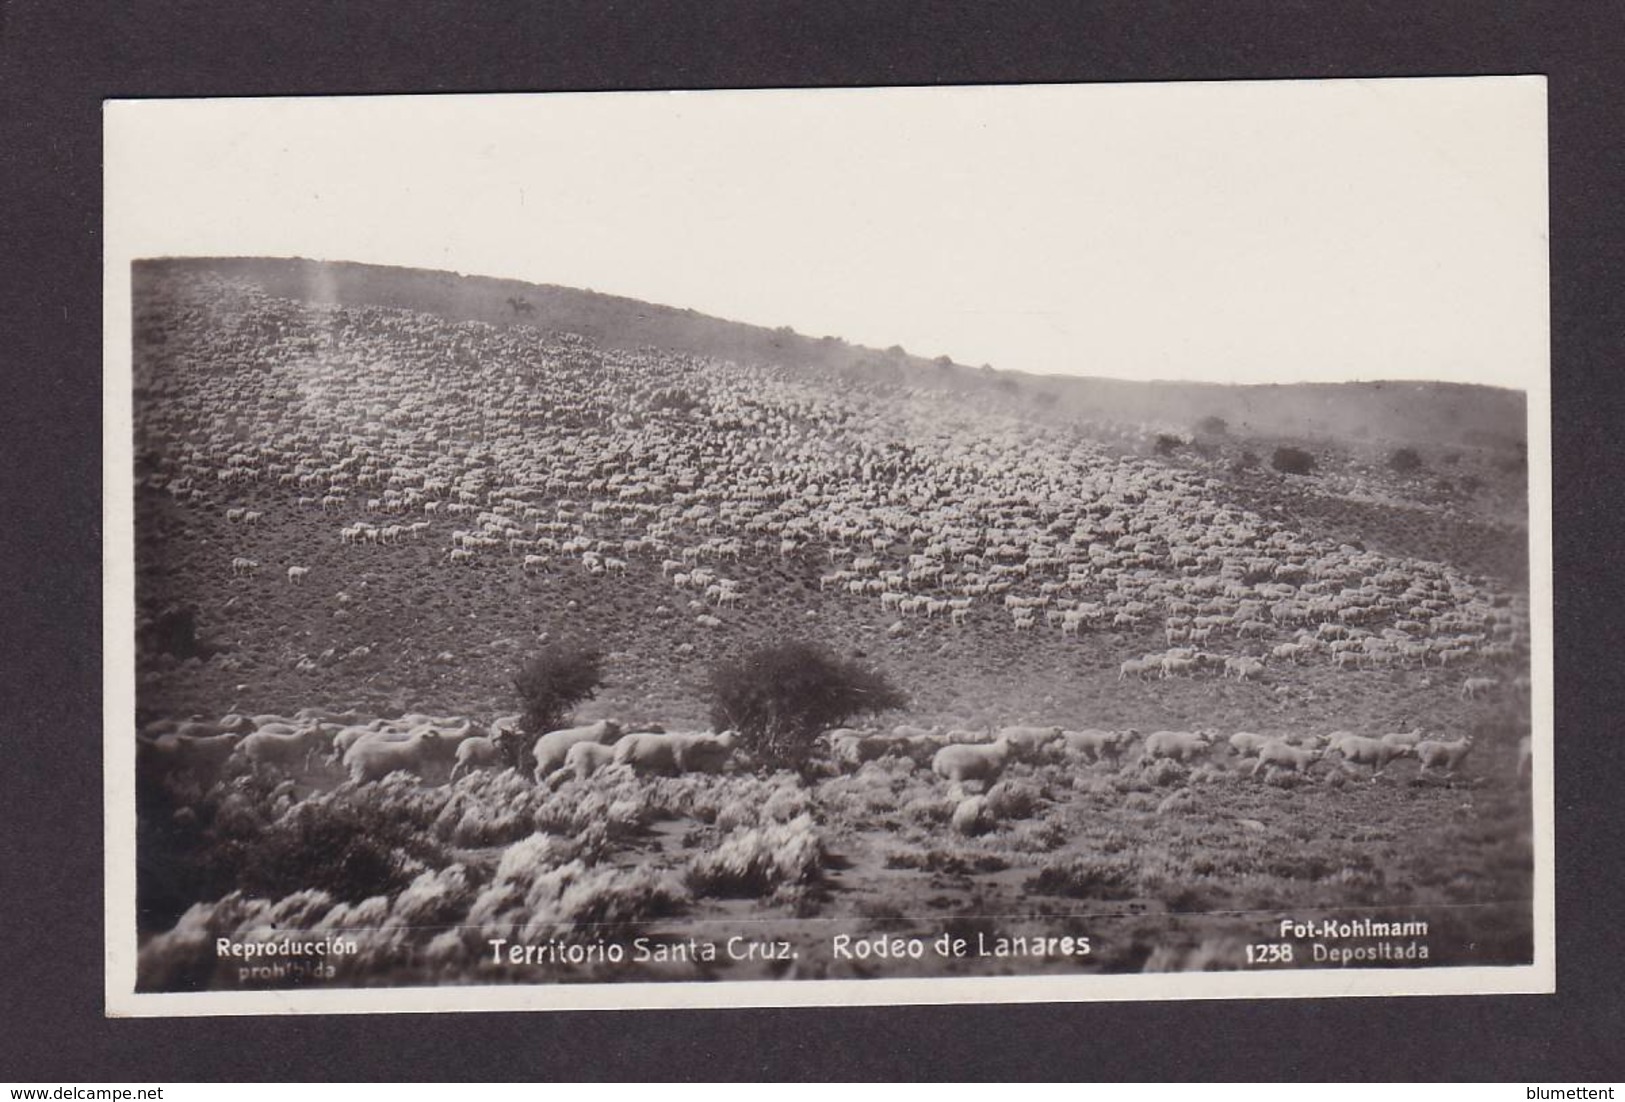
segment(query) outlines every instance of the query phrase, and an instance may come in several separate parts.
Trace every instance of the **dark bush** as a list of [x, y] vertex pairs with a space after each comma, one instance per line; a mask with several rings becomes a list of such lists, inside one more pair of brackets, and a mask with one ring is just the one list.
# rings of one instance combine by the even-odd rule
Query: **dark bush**
[[1307, 475], [1315, 469], [1316, 463], [1312, 454], [1299, 448], [1282, 446], [1276, 449], [1272, 457], [1271, 464], [1273, 468], [1284, 473], [1299, 475]]
[[514, 678], [514, 687], [519, 698], [522, 730], [529, 734], [539, 734], [565, 726], [572, 708], [590, 698], [603, 683], [602, 666], [603, 656], [598, 650], [559, 644], [548, 647], [525, 661]]
[[1217, 436], [1223, 436], [1228, 434], [1228, 424], [1224, 419], [1212, 414], [1201, 419], [1196, 426], [1197, 432], [1204, 435]]
[[1243, 451], [1232, 465], [1233, 470], [1240, 472], [1257, 468], [1261, 460], [1253, 451]]
[[1394, 471], [1404, 474], [1408, 474], [1420, 470], [1423, 464], [1419, 455], [1413, 448], [1399, 448], [1390, 455], [1388, 464]]
[[1155, 441], [1155, 450], [1158, 455], [1165, 456], [1170, 456], [1184, 446], [1185, 442], [1177, 436], [1166, 434], [1159, 434]]
[[1084, 855], [1065, 860], [1053, 859], [1045, 863], [1036, 875], [1027, 879], [1023, 886], [1025, 893], [1066, 896], [1071, 898], [1116, 899], [1132, 898], [1137, 892], [1138, 882], [1134, 863], [1127, 858]]
[[711, 674], [711, 722], [717, 729], [736, 729], [741, 745], [765, 767], [806, 770], [816, 735], [861, 713], [877, 713], [904, 706], [907, 697], [883, 675], [854, 661], [840, 659], [819, 646], [799, 641], [758, 649], [739, 660], [723, 662]]
[[376, 895], [392, 895], [404, 889], [425, 868], [446, 864], [445, 852], [430, 839], [428, 829], [433, 820], [399, 814], [400, 807], [374, 786], [351, 797], [305, 802], [262, 829], [223, 845], [213, 856], [235, 869], [237, 887], [250, 895], [275, 899], [309, 888], [320, 889], [343, 901], [355, 903]]

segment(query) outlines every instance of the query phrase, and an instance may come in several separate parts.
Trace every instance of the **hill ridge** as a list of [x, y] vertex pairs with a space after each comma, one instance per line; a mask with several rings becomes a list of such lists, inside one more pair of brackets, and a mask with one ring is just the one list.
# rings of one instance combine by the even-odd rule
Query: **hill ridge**
[[648, 347], [716, 359], [768, 363], [792, 369], [831, 372], [843, 377], [977, 394], [1020, 407], [1026, 416], [1084, 419], [1188, 433], [1204, 418], [1217, 418], [1233, 430], [1254, 435], [1363, 440], [1397, 445], [1422, 442], [1515, 449], [1525, 436], [1525, 393], [1483, 384], [1380, 379], [1344, 382], [1236, 383], [1034, 373], [961, 364], [944, 355], [930, 358], [893, 347], [881, 351], [833, 336], [817, 337], [673, 306], [581, 288], [449, 271], [297, 257], [163, 257], [135, 261], [138, 271], [210, 271], [252, 280], [270, 293], [297, 301], [390, 307], [503, 326], [529, 324], [579, 334], [606, 348], [631, 350]]

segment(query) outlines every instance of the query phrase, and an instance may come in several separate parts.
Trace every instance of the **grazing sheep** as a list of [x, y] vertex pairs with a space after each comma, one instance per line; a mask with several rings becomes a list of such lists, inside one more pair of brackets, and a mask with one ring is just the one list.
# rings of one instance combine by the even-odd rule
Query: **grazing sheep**
[[1253, 757], [1258, 755], [1264, 746], [1275, 740], [1261, 734], [1249, 732], [1236, 732], [1227, 739], [1228, 743], [1239, 757]]
[[953, 783], [977, 780], [990, 783], [1002, 773], [1012, 752], [1012, 744], [1008, 738], [1001, 737], [991, 744], [953, 744], [940, 748], [932, 758], [931, 767], [935, 774]]
[[1165, 679], [1171, 676], [1194, 674], [1199, 668], [1199, 664], [1194, 656], [1170, 655], [1163, 656], [1160, 663], [1160, 677]]
[[1156, 731], [1147, 736], [1143, 745], [1142, 759], [1172, 758], [1182, 762], [1191, 760], [1207, 752], [1214, 739], [1213, 733], [1206, 731]]
[[1233, 676], [1238, 680], [1249, 680], [1259, 678], [1264, 671], [1265, 665], [1263, 659], [1244, 656], [1233, 656], [1225, 659], [1223, 676], [1227, 678]]
[[1424, 738], [1424, 731], [1420, 726], [1411, 731], [1405, 732], [1392, 732], [1381, 735], [1379, 740], [1405, 753], [1409, 752]]
[[237, 747], [234, 757], [256, 766], [273, 766], [289, 770], [301, 764], [308, 769], [312, 755], [320, 748], [322, 731], [318, 724], [313, 723], [289, 733], [267, 725], [244, 737]]
[[1301, 662], [1309, 648], [1301, 643], [1284, 643], [1274, 647], [1271, 652], [1271, 656], [1277, 659], [1287, 660], [1297, 663]]
[[1419, 775], [1427, 773], [1431, 769], [1443, 767], [1447, 774], [1453, 775], [1472, 748], [1472, 740], [1469, 735], [1452, 741], [1436, 740], [1424, 740], [1416, 745], [1413, 751], [1421, 764]]
[[327, 759], [330, 764], [335, 764], [342, 760], [351, 748], [362, 740], [377, 736], [396, 741], [404, 741], [408, 736], [407, 732], [397, 730], [389, 726], [387, 720], [374, 720], [364, 725], [351, 725], [345, 726], [335, 733], [331, 741], [331, 749]]
[[442, 738], [434, 730], [424, 730], [403, 741], [376, 739], [365, 739], [353, 745], [345, 756], [344, 762], [352, 782], [359, 785], [379, 780], [393, 772], [405, 770], [421, 776], [425, 764], [444, 757]]
[[616, 720], [606, 719], [592, 724], [548, 732], [539, 737], [535, 743], [532, 752], [536, 763], [534, 775], [538, 782], [562, 767], [571, 746], [581, 742], [594, 742], [604, 744], [612, 744], [622, 736], [622, 727]]
[[461, 740], [456, 746], [454, 764], [450, 772], [449, 781], [455, 781], [460, 773], [466, 775], [478, 769], [493, 768], [500, 768], [505, 762], [503, 751], [492, 737], [474, 736]]
[[1267, 739], [1256, 751], [1258, 759], [1249, 775], [1255, 776], [1262, 770], [1288, 769], [1301, 774], [1307, 774], [1312, 766], [1322, 755], [1315, 749], [1297, 748], [1280, 739]]
[[302, 584], [309, 571], [309, 567], [294, 565], [290, 565], [287, 569], [287, 579], [290, 584]]
[[1108, 758], [1115, 762], [1119, 759], [1123, 749], [1137, 734], [1135, 730], [1113, 731], [1097, 729], [1086, 729], [1078, 731], [1063, 730], [1061, 734], [1061, 742], [1068, 751], [1078, 754], [1094, 764]]
[[663, 733], [641, 732], [624, 736], [614, 744], [614, 764], [630, 765], [636, 772], [654, 772], [674, 775], [689, 772], [720, 773], [732, 750], [735, 736], [731, 730], [720, 733]]
[[1118, 681], [1126, 680], [1130, 677], [1143, 678], [1149, 673], [1160, 668], [1157, 664], [1142, 658], [1129, 658], [1119, 664]]
[[991, 828], [993, 819], [984, 796], [971, 796], [957, 802], [951, 817], [951, 826], [957, 833], [970, 836], [982, 833]]
[[1476, 699], [1479, 695], [1489, 692], [1499, 685], [1501, 679], [1492, 677], [1467, 678], [1462, 684], [1460, 692], [1461, 698], [1465, 700]]
[[587, 779], [603, 768], [613, 763], [616, 752], [615, 747], [593, 742], [578, 742], [570, 747], [566, 754], [562, 773], [573, 773], [577, 779]]
[[1009, 742], [1012, 748], [1025, 758], [1029, 758], [1048, 744], [1062, 737], [1062, 729], [1058, 726], [1008, 726], [999, 730], [998, 737]]
[[1346, 763], [1367, 765], [1373, 768], [1373, 778], [1382, 772], [1390, 761], [1403, 756], [1409, 751], [1406, 746], [1397, 746], [1379, 739], [1356, 735], [1350, 732], [1340, 731], [1328, 737], [1325, 750], [1326, 754], [1339, 753]]

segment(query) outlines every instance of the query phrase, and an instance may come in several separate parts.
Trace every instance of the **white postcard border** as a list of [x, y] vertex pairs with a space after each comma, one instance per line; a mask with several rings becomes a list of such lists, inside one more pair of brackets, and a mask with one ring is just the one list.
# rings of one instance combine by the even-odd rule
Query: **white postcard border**
[[[347, 1014], [541, 1010], [918, 1005], [941, 1004], [1537, 994], [1555, 991], [1552, 525], [1550, 364], [1543, 362], [1527, 382], [1530, 534], [1529, 575], [1533, 730], [1534, 898], [1534, 961], [1528, 965], [1496, 967], [1321, 968], [1271, 972], [1088, 974], [1056, 976], [508, 985], [136, 993], [135, 762], [129, 739], [135, 709], [133, 448], [131, 288], [132, 232], [141, 214], [141, 197], [124, 188], [124, 158], [133, 152], [116, 142], [117, 121], [144, 102], [110, 101], [104, 104], [104, 194], [103, 353], [103, 597], [106, 1013], [111, 1017], [176, 1017], [302, 1013]], [[1439, 78], [1527, 82], [1546, 101], [1543, 77]], [[242, 110], [277, 102], [242, 100]]]

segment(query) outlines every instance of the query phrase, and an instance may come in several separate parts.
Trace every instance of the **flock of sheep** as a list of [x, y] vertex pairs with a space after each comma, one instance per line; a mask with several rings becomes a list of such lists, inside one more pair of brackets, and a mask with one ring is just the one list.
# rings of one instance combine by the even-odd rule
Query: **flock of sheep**
[[[671, 595], [646, 613], [667, 623], [686, 614], [693, 629], [726, 630], [725, 612], [773, 598], [750, 589], [751, 562], [818, 556], [826, 599], [874, 603], [894, 636], [932, 630], [1051, 631], [1061, 643], [1093, 633], [1162, 637], [1169, 649], [1124, 657], [1122, 677], [1196, 676], [1209, 669], [1252, 680], [1272, 669], [1326, 663], [1339, 670], [1397, 666], [1514, 668], [1527, 657], [1527, 600], [1444, 563], [1392, 557], [1303, 535], [1224, 498], [1224, 485], [1197, 472], [1109, 452], [1072, 428], [1003, 414], [927, 388], [839, 388], [765, 368], [660, 352], [598, 349], [572, 334], [444, 321], [401, 310], [295, 304], [207, 276], [176, 277], [162, 353], [138, 358], [138, 468], [142, 485], [197, 510], [220, 510], [233, 537], [221, 569], [249, 578], [276, 552], [276, 521], [306, 511], [335, 518], [331, 538], [365, 570], [377, 546], [419, 542], [445, 569], [490, 568], [535, 577], [571, 572], [607, 581], [658, 570]], [[341, 596], [349, 578], [322, 576], [284, 552], [276, 566], [290, 584], [323, 585]]]
[[720, 772], [735, 744], [733, 732], [669, 733], [661, 729], [627, 731], [614, 720], [547, 732], [530, 742], [517, 733], [518, 717], [504, 717], [488, 728], [467, 719], [411, 713], [394, 719], [364, 717], [307, 707], [294, 716], [230, 714], [219, 719], [159, 720], [149, 724], [137, 735], [138, 761], [144, 776], [160, 782], [187, 781], [206, 787], [251, 770], [266, 770], [302, 780], [314, 771], [337, 769], [352, 785], [370, 784], [398, 771], [421, 777], [441, 773], [451, 782], [476, 771], [520, 765], [539, 782], [558, 782], [561, 771], [584, 778], [609, 765], [625, 766], [638, 773]]
[[[425, 929], [416, 898], [460, 877], [481, 900], [432, 941], [457, 968], [471, 958], [458, 930], [592, 919], [514, 895], [520, 855], [548, 851], [531, 878], [568, 902], [593, 883], [632, 912], [669, 871], [784, 849], [785, 883], [817, 879], [826, 836], [859, 863], [880, 822], [885, 860], [912, 861], [951, 831], [964, 851], [1094, 860], [1088, 825], [1105, 808], [1126, 866], [1157, 856], [1179, 802], [1297, 820], [1322, 783], [1359, 808], [1415, 807], [1429, 824], [1448, 807], [1427, 790], [1511, 770], [1511, 736], [1470, 735], [1473, 720], [1528, 707], [1529, 602], [1518, 589], [1447, 563], [1384, 553], [1306, 533], [1206, 470], [1135, 454], [1110, 433], [907, 383], [851, 382], [652, 349], [620, 350], [528, 324], [500, 327], [381, 307], [298, 304], [216, 275], [176, 271], [137, 287], [136, 454], [141, 612], [153, 618], [168, 599], [196, 595], [200, 636], [235, 639], [235, 649], [187, 663], [140, 655], [138, 705], [183, 682], [194, 704], [144, 709], [135, 740], [138, 776], [169, 823], [142, 825], [150, 845], [214, 846], [211, 815], [248, 800], [262, 825], [405, 800], [441, 810], [457, 859], [397, 897], [354, 904], [354, 913], [401, 912], [400, 939]], [[942, 658], [945, 679], [965, 676], [964, 654], [1042, 655], [1089, 685], [1073, 698], [997, 694], [918, 701], [909, 722], [823, 731], [807, 775], [763, 775], [739, 733], [694, 729], [696, 709], [653, 690], [791, 620], [814, 637], [824, 625], [857, 626], [863, 637], [824, 640], [843, 652], [861, 645], [889, 669]], [[448, 639], [520, 636], [519, 616], [494, 623], [488, 593], [518, 608], [530, 602], [619, 648], [635, 632], [639, 655], [612, 670], [621, 697], [594, 706], [622, 717], [522, 735], [512, 700], [409, 684], [407, 656], [440, 652], [448, 679], [480, 676]], [[635, 833], [614, 862], [571, 847], [583, 824], [663, 799], [685, 818], [681, 834]], [[336, 661], [323, 689], [307, 677], [335, 651], [376, 654], [373, 694]], [[773, 790], [784, 814], [754, 816], [751, 797], [711, 821], [691, 810], [697, 801]], [[1405, 699], [1339, 716], [1337, 701], [1402, 684]], [[190, 912], [159, 950], [211, 914], [254, 903], [239, 892]], [[436, 594], [422, 620], [388, 611], [409, 592]], [[851, 875], [848, 905], [894, 880]], [[1528, 737], [1516, 748], [1519, 783], [1530, 771]]]
[[[466, 718], [410, 714], [391, 720], [306, 708], [293, 717], [228, 715], [219, 720], [153, 721], [138, 736], [138, 760], [144, 775], [161, 783], [176, 779], [207, 786], [250, 770], [267, 770], [305, 780], [314, 768], [338, 768], [352, 785], [372, 784], [398, 771], [422, 777], [442, 772], [449, 784], [480, 770], [514, 768], [549, 786], [571, 778], [586, 780], [608, 767], [624, 767], [638, 774], [721, 773], [735, 756], [736, 732], [668, 732], [658, 727], [634, 731], [611, 719], [543, 733], [532, 741], [518, 733], [518, 716], [502, 717], [486, 728]], [[1211, 731], [1070, 730], [1055, 726], [1019, 725], [984, 731], [898, 726], [889, 731], [841, 728], [824, 733], [819, 740], [833, 768], [850, 771], [887, 757], [910, 758], [962, 793], [997, 782], [1011, 760], [1065, 759], [1084, 764], [1123, 764], [1137, 744], [1139, 764], [1166, 759], [1188, 764], [1213, 754], [1222, 740]], [[1373, 780], [1398, 758], [1414, 757], [1422, 775], [1432, 770], [1453, 776], [1472, 748], [1472, 737], [1429, 738], [1420, 728], [1370, 737], [1342, 731], [1304, 737], [1235, 732], [1222, 742], [1237, 759], [1252, 759], [1251, 776], [1282, 771], [1306, 775], [1319, 761], [1339, 768], [1368, 767]], [[1519, 773], [1528, 771], [1529, 739], [1519, 746]]]
[[1187, 764], [1209, 756], [1221, 741], [1239, 759], [1254, 759], [1251, 775], [1281, 770], [1304, 774], [1316, 763], [1370, 767], [1373, 779], [1393, 761], [1408, 756], [1418, 760], [1421, 774], [1433, 770], [1454, 774], [1472, 747], [1471, 735], [1451, 740], [1424, 737], [1422, 728], [1367, 738], [1345, 730], [1307, 737], [1237, 732], [1222, 740], [1216, 732], [1159, 730], [1143, 735], [1133, 729], [1112, 730], [1098, 729], [1069, 730], [1056, 726], [1010, 726], [995, 732], [930, 729], [901, 726], [888, 733], [841, 730], [828, 735], [835, 760], [854, 766], [890, 755], [910, 756], [944, 779], [954, 783], [995, 781], [1013, 757], [1063, 756], [1087, 763], [1123, 763], [1137, 744], [1139, 763], [1167, 759]]
[[[1122, 658], [1119, 680], [1220, 677], [1251, 681], [1319, 662], [1340, 670], [1410, 665], [1447, 675], [1467, 667], [1462, 699], [1527, 694], [1528, 601], [1447, 564], [1394, 557], [1306, 536], [1224, 498], [1224, 486], [1199, 472], [1108, 452], [1070, 427], [1014, 417], [921, 386], [883, 395], [745, 365], [662, 352], [602, 350], [571, 334], [453, 322], [400, 310], [295, 304], [210, 275], [177, 275], [144, 309], [166, 332], [160, 349], [137, 357], [137, 468], [143, 491], [167, 495], [187, 511], [219, 511], [230, 538], [223, 567], [248, 584], [269, 560], [292, 586], [329, 586], [342, 607], [348, 582], [277, 554], [273, 533], [286, 515], [331, 516], [333, 542], [362, 569], [376, 546], [418, 542], [442, 570], [497, 569], [534, 577], [568, 571], [612, 585], [633, 572], [670, 587], [670, 598], [646, 613], [667, 623], [686, 611], [695, 629], [726, 632], [725, 612], [773, 597], [750, 589], [753, 562], [818, 557], [825, 601], [873, 602], [894, 635], [925, 631], [1052, 632], [1058, 646], [1091, 634], [1130, 640], [1159, 635], [1167, 647]], [[471, 725], [294, 726], [272, 717], [248, 730], [217, 730], [195, 747], [181, 731], [157, 731], [144, 745], [149, 756], [284, 765], [317, 742], [359, 783], [445, 755], [460, 772], [521, 757]], [[1229, 744], [1264, 768], [1303, 771], [1326, 754], [1379, 769], [1399, 755], [1452, 771], [1466, 753], [1464, 741], [1336, 733], [1307, 746], [1237, 734]], [[590, 737], [536, 759], [581, 773], [650, 755], [679, 769], [727, 757], [726, 735], [674, 754], [675, 743], [633, 730], [617, 743]], [[930, 750], [945, 778], [987, 769], [1019, 745], [952, 737]], [[1215, 741], [1206, 735], [1160, 731], [1143, 738], [1143, 754], [1188, 759]], [[1055, 728], [1054, 742], [1096, 757], [1121, 753], [1123, 737]], [[875, 736], [830, 735], [835, 760], [874, 753]]]

